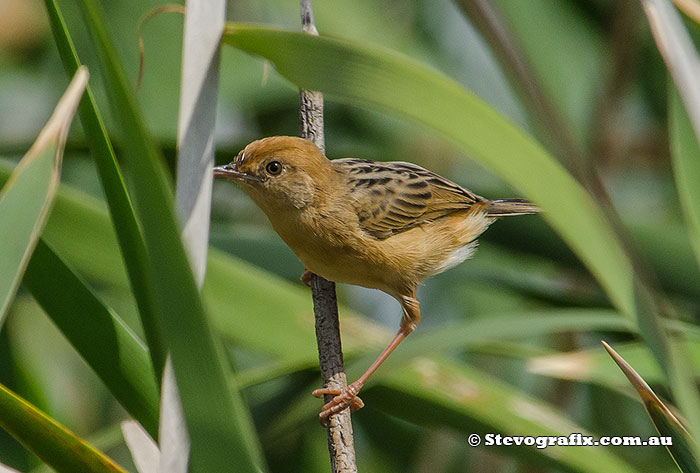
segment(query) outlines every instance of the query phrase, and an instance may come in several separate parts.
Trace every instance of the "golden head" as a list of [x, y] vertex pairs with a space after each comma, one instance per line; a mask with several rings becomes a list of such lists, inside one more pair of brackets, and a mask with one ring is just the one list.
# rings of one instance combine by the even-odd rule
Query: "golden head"
[[231, 163], [214, 168], [214, 177], [227, 179], [240, 185], [245, 192], [265, 211], [280, 210], [292, 208], [301, 209], [312, 203], [317, 196], [318, 183], [330, 178], [333, 173], [328, 160], [319, 149], [310, 141], [300, 138], [288, 136], [274, 136], [255, 141], [246, 146]]

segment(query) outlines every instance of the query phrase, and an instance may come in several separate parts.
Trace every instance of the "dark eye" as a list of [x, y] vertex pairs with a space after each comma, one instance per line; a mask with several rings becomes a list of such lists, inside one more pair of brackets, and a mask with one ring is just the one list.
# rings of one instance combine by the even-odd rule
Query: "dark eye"
[[271, 175], [278, 175], [281, 171], [282, 170], [282, 166], [280, 162], [276, 161], [270, 161], [266, 166], [266, 171]]

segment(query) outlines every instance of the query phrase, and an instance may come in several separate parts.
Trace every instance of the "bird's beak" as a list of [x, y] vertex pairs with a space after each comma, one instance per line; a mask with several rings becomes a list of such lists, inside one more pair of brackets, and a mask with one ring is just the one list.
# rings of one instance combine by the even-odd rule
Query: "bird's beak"
[[258, 177], [243, 173], [242, 173], [235, 169], [235, 166], [230, 163], [225, 165], [216, 167], [213, 168], [213, 173], [215, 178], [223, 178], [234, 181], [261, 181]]

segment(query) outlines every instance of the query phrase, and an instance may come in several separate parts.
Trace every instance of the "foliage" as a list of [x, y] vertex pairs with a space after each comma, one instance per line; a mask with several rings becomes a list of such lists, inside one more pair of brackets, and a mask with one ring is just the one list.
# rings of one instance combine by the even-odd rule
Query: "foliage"
[[[496, 0], [490, 3], [512, 41], [513, 52], [526, 66], [524, 75], [515, 73], [476, 10], [456, 5], [481, 2], [313, 1], [320, 39], [298, 35], [298, 12], [293, 1], [233, 2], [222, 54], [216, 151], [218, 162], [228, 162], [245, 143], [262, 136], [297, 133], [297, 86], [321, 89], [326, 95], [327, 150], [330, 158], [346, 156], [417, 162], [489, 198], [527, 196], [545, 209], [542, 217], [522, 217], [496, 223], [484, 236], [474, 259], [425, 283], [419, 292], [425, 320], [365, 388], [365, 408], [354, 415], [359, 471], [509, 471], [534, 468], [538, 471], [676, 471], [676, 465], [664, 447], [598, 447], [593, 451], [568, 447], [467, 447], [469, 434], [657, 436], [627, 380], [606, 357], [598, 342], [605, 338], [649, 384], [676, 417], [654, 402], [655, 422], [687, 417], [690, 436], [698, 437], [694, 379], [698, 376], [700, 289], [697, 190], [699, 144], [681, 100], [664, 85], [666, 70], [638, 4], [614, 0], [553, 2]], [[326, 444], [316, 419], [320, 402], [309, 395], [318, 383], [310, 294], [297, 280], [303, 269], [246, 196], [226, 183], [215, 183], [209, 260], [203, 291], [198, 295], [175, 221], [171, 186], [177, 111], [181, 17], [159, 16], [145, 28], [146, 64], [143, 84], [136, 97], [131, 90], [137, 73], [136, 31], [139, 17], [158, 2], [104, 2], [106, 16], [95, 1], [47, 0], [50, 31], [41, 4], [22, 18], [33, 35], [10, 42], [0, 34], [0, 108], [0, 183], [6, 193], [19, 183], [17, 162], [31, 145], [65, 83], [63, 66], [72, 74], [82, 60], [92, 72], [90, 95], [80, 106], [82, 128], [74, 128], [66, 147], [61, 183], [40, 240], [38, 220], [49, 184], [36, 184], [37, 211], [3, 213], [0, 256], [19, 232], [21, 217], [36, 248], [28, 262], [0, 266], [12, 300], [0, 337], [0, 382], [15, 391], [4, 405], [36, 406], [104, 451], [127, 471], [136, 471], [120, 437], [98, 438], [126, 418], [137, 419], [155, 439], [158, 431], [158, 388], [166, 352], [171, 352], [192, 443], [192, 471], [219, 471], [235, 464], [245, 471], [328, 471]], [[357, 377], [399, 324], [399, 305], [374, 291], [341, 286], [341, 327], [349, 377]], [[45, 471], [46, 465], [8, 437], [0, 437], [0, 462], [22, 471]], [[694, 467], [691, 440], [675, 451], [677, 464]], [[548, 106], [539, 109], [525, 96], [534, 89]], [[16, 297], [14, 282], [23, 271], [24, 280]], [[20, 8], [31, 9], [34, 2], [16, 0]], [[265, 22], [274, 27], [249, 26], [246, 21]], [[43, 443], [41, 428], [31, 438]]]

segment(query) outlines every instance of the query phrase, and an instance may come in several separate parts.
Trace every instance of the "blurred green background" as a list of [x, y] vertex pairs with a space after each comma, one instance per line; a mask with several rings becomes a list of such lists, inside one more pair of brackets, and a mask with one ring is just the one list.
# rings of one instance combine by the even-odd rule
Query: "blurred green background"
[[[455, 2], [444, 0], [357, 0], [353, 2], [314, 0], [315, 22], [320, 33], [398, 50], [452, 77], [539, 140], [562, 161], [590, 170], [599, 177], [636, 255], [658, 290], [680, 319], [696, 324], [700, 308], [700, 274], [683, 221], [672, 174], [668, 141], [666, 72], [638, 3], [630, 0], [496, 0], [492, 2], [530, 68], [532, 79], [550, 103], [557, 125], [536, 123], [488, 42]], [[491, 334], [483, 339], [474, 331], [463, 347], [455, 343], [442, 357], [484, 383], [505, 383], [511, 400], [536, 400], [562, 417], [552, 420], [535, 407], [500, 406], [517, 412], [513, 419], [499, 419], [498, 410], [475, 407], [462, 418], [436, 400], [395, 388], [390, 378], [367, 386], [362, 395], [367, 407], [353, 415], [359, 471], [478, 472], [590, 471], [551, 462], [546, 452], [466, 446], [468, 432], [501, 432], [501, 422], [510, 422], [511, 432], [533, 434], [526, 420], [568, 432], [558, 422], [564, 418], [597, 435], [655, 435], [655, 431], [624, 378], [598, 344], [602, 338], [620, 347], [620, 352], [662, 396], [669, 394], [648, 350], [631, 334], [594, 330], [574, 322], [589, 316], [614, 317], [610, 302], [588, 271], [539, 216], [498, 221], [483, 237], [475, 258], [426, 282], [419, 290], [424, 322], [401, 349], [412, 356], [421, 356], [421, 335], [445, 334], [469, 321]], [[289, 407], [303, 404], [320, 381], [312, 357], [314, 346], [310, 294], [297, 280], [304, 268], [273, 231], [261, 211], [232, 184], [216, 182], [212, 212], [211, 245], [260, 269], [260, 278], [288, 280], [287, 290], [309, 300], [299, 317], [307, 322], [294, 343], [287, 333], [260, 333], [258, 347], [221, 331], [230, 361], [251, 385], [245, 392], [271, 471], [327, 471], [326, 437], [313, 415], [297, 414]], [[134, 471], [116, 426], [127, 415], [24, 290], [19, 292], [0, 337], [0, 380], [80, 435], [96, 442], [121, 464]], [[41, 0], [3, 0], [0, 4], [0, 165], [8, 171], [29, 147], [67, 84]], [[44, 236], [138, 334], [142, 332], [106, 213], [100, 183], [76, 120], [65, 154], [60, 195]], [[488, 198], [518, 197], [515, 191], [431, 131], [384, 113], [326, 101], [326, 155], [419, 163]], [[269, 64], [231, 48], [223, 48], [217, 120], [217, 163], [229, 162], [247, 143], [266, 135], [298, 135], [298, 88], [279, 76]], [[150, 128], [174, 170], [182, 20], [180, 14], [159, 15], [143, 29], [146, 54], [143, 82], [137, 96]], [[398, 327], [401, 309], [393, 299], [376, 291], [340, 285], [341, 331], [350, 350], [346, 361], [360, 365], [377, 354], [384, 339]], [[138, 73], [137, 25], [140, 17], [161, 2], [124, 0], [103, 3], [111, 32], [132, 82]], [[275, 0], [240, 0], [229, 4], [228, 20], [268, 24], [292, 30], [299, 29], [298, 2]], [[664, 448], [605, 448], [640, 471], [676, 471]], [[0, 431], [0, 461], [25, 472], [40, 466], [39, 461]], [[95, 63], [80, 14], [71, 0], [60, 2], [83, 62]], [[280, 355], [263, 347], [276, 344], [289, 349], [289, 363], [278, 362], [279, 376], [263, 372]], [[99, 105], [107, 103], [97, 67], [91, 67], [91, 83]], [[562, 329], [527, 327], [529, 321], [562, 320]], [[523, 331], [500, 338], [498, 332], [521, 326]], [[381, 369], [386, 376], [407, 357]], [[698, 25], [687, 21], [689, 31], [697, 37]], [[112, 136], [119, 157], [120, 136]], [[286, 317], [280, 306], [269, 308]]]

